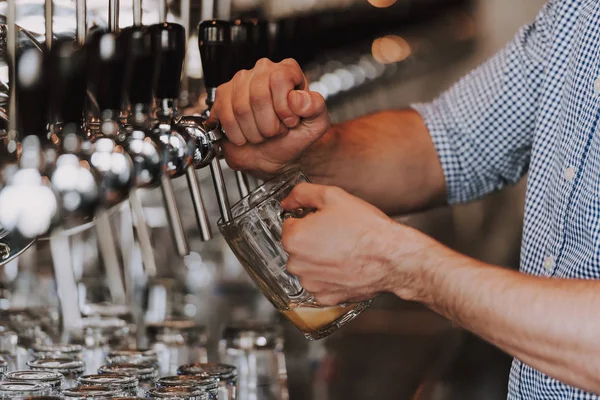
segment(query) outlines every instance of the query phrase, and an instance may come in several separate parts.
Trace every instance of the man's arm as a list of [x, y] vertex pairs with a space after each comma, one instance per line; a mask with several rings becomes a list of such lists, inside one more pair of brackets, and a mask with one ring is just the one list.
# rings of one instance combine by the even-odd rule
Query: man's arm
[[582, 389], [600, 394], [600, 317], [600, 281], [554, 279], [530, 276], [486, 264], [456, 253], [419, 231], [395, 222], [370, 204], [335, 187], [300, 183], [282, 203], [284, 209], [309, 208], [317, 211], [300, 219], [288, 218], [283, 225], [282, 243], [289, 255], [287, 270], [298, 277], [303, 287], [323, 305], [332, 305], [371, 298], [381, 292], [391, 292], [406, 300], [419, 301], [507, 352], [527, 364], [560, 381]]
[[277, 64], [262, 59], [252, 71], [240, 71], [231, 82], [219, 87], [210, 118], [221, 121], [229, 140], [223, 144], [225, 158], [231, 167], [267, 177], [299, 165], [313, 181], [341, 187], [369, 201], [389, 213], [409, 212], [445, 203], [446, 187], [440, 162], [426, 125], [418, 113], [411, 109], [382, 112], [331, 126], [323, 97], [319, 93], [308, 91], [305, 77], [295, 61], [287, 60]]
[[600, 331], [600, 319], [597, 314], [600, 307], [600, 282], [594, 281], [555, 279], [531, 276], [482, 263], [435, 244], [422, 254], [424, 258], [421, 278], [413, 280], [419, 284], [410, 289], [403, 287], [396, 289], [397, 294], [406, 298], [422, 302], [448, 318], [485, 339], [525, 363], [564, 383], [595, 393], [600, 393], [600, 343], [597, 336]]
[[423, 119], [416, 111], [407, 109], [399, 111], [388, 111], [370, 115], [348, 122], [332, 126], [328, 132], [304, 154], [300, 161], [300, 166], [315, 183], [337, 186], [369, 202], [388, 214], [396, 215], [444, 204], [446, 199], [446, 186], [443, 171], [435, 148]]

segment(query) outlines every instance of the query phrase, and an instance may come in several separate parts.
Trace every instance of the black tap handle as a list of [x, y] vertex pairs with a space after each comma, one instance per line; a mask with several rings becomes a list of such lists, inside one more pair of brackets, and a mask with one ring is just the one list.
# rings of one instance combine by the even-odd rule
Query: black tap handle
[[254, 19], [251, 19], [243, 22], [246, 24], [248, 31], [248, 41], [250, 44], [252, 55], [252, 59], [254, 60], [254, 64], [260, 59], [265, 58], [269, 58], [270, 35], [269, 34], [269, 25], [267, 21]]
[[86, 97], [87, 81], [87, 48], [78, 46], [73, 40], [59, 40], [54, 44], [50, 53], [50, 68], [52, 79], [50, 80], [52, 113], [60, 119], [65, 125], [69, 123], [80, 125], [82, 120]]
[[245, 69], [249, 70], [253, 68], [258, 60], [257, 58], [257, 50], [255, 45], [253, 42], [253, 34], [252, 30], [253, 26], [252, 22], [237, 20], [231, 23], [231, 62], [230, 79], [240, 70]]
[[46, 141], [48, 132], [47, 128], [49, 117], [49, 91], [47, 65], [47, 57], [37, 49], [31, 48], [23, 51], [18, 55], [16, 65], [16, 85], [17, 99], [16, 103], [17, 107], [18, 129], [22, 137], [33, 135], [38, 136], [42, 141]]
[[168, 99], [166, 98], [175, 99], [179, 97], [179, 93], [181, 77], [186, 50], [186, 41], [185, 28], [180, 25], [172, 23], [163, 23], [150, 26], [151, 31], [155, 38], [160, 52], [160, 59], [158, 75], [155, 94], [157, 98]]
[[158, 70], [161, 54], [158, 46], [159, 44], [156, 37], [149, 28], [145, 27], [132, 26], [124, 29], [121, 32], [126, 43], [127, 63], [127, 84], [126, 91], [130, 104], [139, 104], [150, 105], [152, 102], [153, 94], [158, 75]]
[[125, 88], [126, 78], [126, 51], [124, 37], [117, 33], [111, 32], [97, 32], [92, 37], [90, 41], [88, 57], [89, 57], [89, 68], [88, 75], [90, 82], [90, 87], [95, 97], [101, 111], [108, 110], [121, 110], [123, 101], [123, 93]]
[[207, 89], [213, 89], [230, 80], [231, 71], [229, 67], [232, 61], [231, 36], [231, 29], [230, 22], [217, 20], [208, 20], [200, 23], [198, 27], [198, 40], [203, 69], [205, 85]]

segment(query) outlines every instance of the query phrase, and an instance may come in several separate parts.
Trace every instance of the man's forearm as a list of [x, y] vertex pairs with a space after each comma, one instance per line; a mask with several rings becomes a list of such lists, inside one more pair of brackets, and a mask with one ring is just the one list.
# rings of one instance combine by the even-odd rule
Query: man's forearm
[[316, 183], [339, 186], [351, 193], [368, 201], [389, 214], [395, 215], [424, 209], [444, 203], [446, 196], [446, 187], [443, 172], [435, 149], [425, 123], [418, 113], [412, 110], [400, 110], [374, 114], [333, 126], [328, 133], [308, 150], [301, 160], [301, 167]]
[[600, 343], [597, 336], [600, 331], [600, 319], [597, 314], [600, 307], [600, 283], [596, 281], [554, 279], [531, 276], [485, 264], [443, 248], [430, 253], [424, 269], [424, 284], [418, 299], [448, 318], [487, 340], [529, 365], [558, 380], [591, 392], [600, 393]]

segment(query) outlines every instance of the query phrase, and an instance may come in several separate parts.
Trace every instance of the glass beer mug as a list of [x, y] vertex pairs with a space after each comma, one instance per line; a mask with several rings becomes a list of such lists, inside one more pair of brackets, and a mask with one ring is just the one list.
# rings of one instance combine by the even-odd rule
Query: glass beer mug
[[326, 307], [318, 303], [311, 294], [305, 291], [296, 277], [288, 273], [285, 267], [288, 257], [281, 242], [283, 220], [290, 217], [299, 219], [311, 210], [295, 210], [291, 212], [284, 212], [280, 202], [287, 197], [295, 186], [302, 182], [310, 182], [301, 171], [293, 170], [280, 175], [256, 189], [232, 207], [232, 220], [228, 222], [219, 219], [219, 228], [233, 252], [245, 269], [272, 304], [290, 320], [310, 340], [316, 340], [326, 337], [352, 320], [370, 305], [371, 301], [342, 304], [331, 307]]

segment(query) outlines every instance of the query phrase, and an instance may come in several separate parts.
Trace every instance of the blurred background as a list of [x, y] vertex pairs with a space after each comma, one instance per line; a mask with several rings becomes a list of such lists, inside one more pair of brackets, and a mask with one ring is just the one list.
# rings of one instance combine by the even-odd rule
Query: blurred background
[[[325, 340], [311, 343], [275, 313], [273, 307], [258, 292], [220, 236], [208, 242], [201, 241], [194, 223], [192, 204], [188, 204], [183, 177], [173, 181], [192, 253], [181, 260], [168, 240], [167, 220], [158, 195], [150, 190], [142, 195], [146, 217], [154, 235], [156, 260], [161, 273], [148, 284], [145, 323], [160, 321], [173, 315], [202, 322], [208, 328], [209, 345], [216, 342], [224, 325], [238, 321], [278, 321], [284, 328], [288, 389], [291, 400], [414, 399], [505, 399], [511, 358], [421, 306], [383, 295], [354, 322]], [[298, 59], [309, 78], [312, 89], [323, 93], [335, 123], [384, 109], [398, 108], [432, 99], [503, 46], [523, 24], [530, 22], [544, 2], [539, 0], [235, 0], [231, 2], [178, 0], [170, 2], [168, 19], [188, 27], [188, 47], [180, 101], [189, 111], [202, 110], [206, 96], [195, 28], [200, 21], [207, 18], [206, 4], [211, 4], [217, 16], [229, 19], [240, 17], [272, 20], [271, 56], [275, 61], [290, 57]], [[437, 209], [416, 215], [398, 216], [398, 220], [421, 229], [454, 249], [484, 261], [514, 269], [518, 268], [525, 187], [525, 181], [472, 204]], [[0, 267], [0, 309], [39, 308], [59, 313], [49, 241], [40, 239], [17, 259]], [[77, 246], [80, 309], [84, 315], [94, 315], [94, 304], [102, 303], [106, 290], [93, 229], [76, 233], [71, 239]], [[45, 40], [44, 3], [40, 0], [17, 0], [17, 23], [41, 43]], [[73, 36], [76, 28], [74, 0], [54, 0], [54, 27], [56, 36]], [[88, 27], [107, 25], [108, 3], [103, 0], [88, 0]], [[158, 23], [158, 1], [143, 0], [143, 24]], [[121, 1], [119, 23], [123, 28], [134, 21], [130, 1]], [[223, 165], [226, 181], [233, 198], [237, 195], [233, 172]], [[220, 212], [217, 203], [207, 199], [207, 208], [214, 225]], [[202, 186], [212, 186], [210, 173], [205, 169], [197, 171]], [[0, 80], [8, 82], [7, 64], [0, 68]], [[132, 263], [141, 257], [139, 250], [134, 249]], [[5, 14], [7, 2], [0, 2], [0, 14]], [[122, 221], [116, 218], [111, 222], [117, 227]]]

